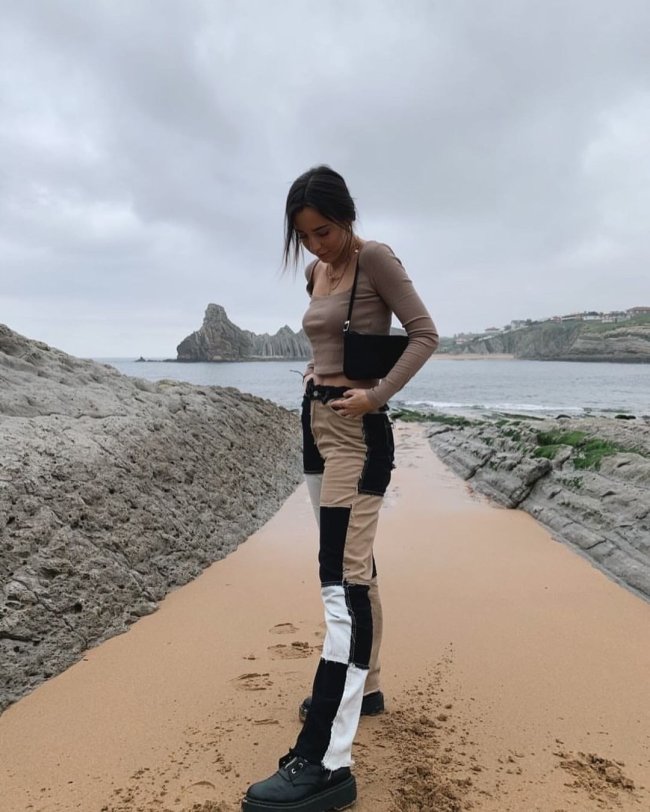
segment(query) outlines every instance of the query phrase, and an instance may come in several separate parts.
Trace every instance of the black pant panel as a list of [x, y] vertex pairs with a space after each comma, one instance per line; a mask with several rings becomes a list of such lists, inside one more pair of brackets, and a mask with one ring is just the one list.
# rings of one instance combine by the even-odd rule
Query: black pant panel
[[314, 439], [311, 428], [311, 399], [306, 395], [302, 399], [301, 417], [303, 440], [303, 469], [305, 474], [322, 474], [324, 470], [324, 461], [319, 452]]
[[348, 666], [345, 664], [321, 659], [316, 672], [312, 692], [312, 703], [302, 730], [298, 737], [294, 750], [298, 754], [314, 763], [320, 763], [329, 745], [333, 722], [338, 711], [346, 680]]
[[367, 446], [366, 461], [360, 478], [358, 487], [359, 493], [365, 493], [383, 496], [391, 480], [391, 472], [394, 467], [394, 443], [391, 425], [386, 414], [372, 414], [363, 415], [363, 429], [365, 441]]

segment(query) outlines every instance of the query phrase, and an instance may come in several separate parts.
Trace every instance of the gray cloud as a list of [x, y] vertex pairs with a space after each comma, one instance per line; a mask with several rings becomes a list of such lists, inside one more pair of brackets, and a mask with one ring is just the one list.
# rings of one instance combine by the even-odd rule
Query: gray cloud
[[0, 35], [0, 320], [25, 333], [81, 355], [172, 355], [177, 342], [200, 323], [207, 302], [218, 301], [243, 328], [273, 331], [286, 322], [298, 328], [305, 304], [304, 282], [279, 275], [284, 197], [293, 178], [312, 164], [326, 161], [345, 175], [360, 208], [362, 235], [390, 243], [406, 265], [444, 334], [577, 309], [610, 309], [650, 303], [648, 276], [650, 196], [650, 55], [646, 45], [650, 8], [644, 0], [609, 3], [604, 0], [463, 2], [365, 0], [323, 3], [301, 0], [273, 4], [154, 0], [98, 2], [36, 0], [19, 4], [3, 3]]

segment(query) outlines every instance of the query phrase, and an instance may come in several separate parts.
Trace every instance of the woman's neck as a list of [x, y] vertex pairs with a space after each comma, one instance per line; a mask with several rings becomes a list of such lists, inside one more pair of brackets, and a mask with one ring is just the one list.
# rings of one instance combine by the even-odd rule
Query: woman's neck
[[334, 275], [337, 276], [346, 272], [351, 261], [358, 252], [363, 242], [357, 237], [353, 236], [348, 246], [346, 246], [339, 257], [333, 262], [329, 264]]

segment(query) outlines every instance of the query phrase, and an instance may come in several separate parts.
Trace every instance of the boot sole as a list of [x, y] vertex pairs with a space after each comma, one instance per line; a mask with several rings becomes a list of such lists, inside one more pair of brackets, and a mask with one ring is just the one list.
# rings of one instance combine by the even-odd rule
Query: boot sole
[[329, 812], [333, 810], [339, 811], [350, 808], [356, 802], [357, 796], [356, 781], [354, 776], [351, 776], [344, 781], [327, 790], [322, 791], [315, 796], [291, 803], [279, 803], [256, 800], [245, 797], [242, 802], [241, 808], [242, 812]]

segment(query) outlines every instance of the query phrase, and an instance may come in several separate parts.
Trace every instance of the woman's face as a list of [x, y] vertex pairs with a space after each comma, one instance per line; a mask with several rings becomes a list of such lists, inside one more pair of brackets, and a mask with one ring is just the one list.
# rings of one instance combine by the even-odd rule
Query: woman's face
[[302, 244], [309, 252], [325, 262], [334, 263], [342, 256], [350, 240], [350, 230], [339, 225], [321, 215], [318, 211], [311, 207], [306, 207], [294, 216], [293, 225]]

